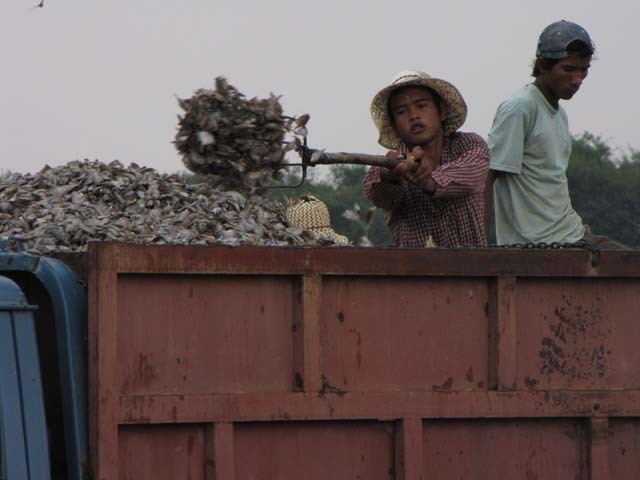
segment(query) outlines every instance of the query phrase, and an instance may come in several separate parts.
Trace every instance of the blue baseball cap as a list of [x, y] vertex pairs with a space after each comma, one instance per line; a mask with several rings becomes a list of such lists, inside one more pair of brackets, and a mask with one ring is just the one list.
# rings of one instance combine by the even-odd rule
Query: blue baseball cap
[[585, 29], [579, 25], [568, 21], [562, 20], [548, 25], [541, 33], [537, 44], [536, 57], [554, 59], [560, 59], [568, 57], [570, 54], [566, 49], [572, 42], [577, 41], [583, 42], [593, 53], [595, 48], [589, 35]]

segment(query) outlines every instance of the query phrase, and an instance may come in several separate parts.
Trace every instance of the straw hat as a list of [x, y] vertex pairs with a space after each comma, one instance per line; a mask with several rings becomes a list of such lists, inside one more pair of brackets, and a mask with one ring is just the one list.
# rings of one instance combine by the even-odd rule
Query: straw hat
[[329, 238], [339, 244], [346, 245], [349, 241], [347, 237], [336, 233], [331, 226], [329, 212], [326, 204], [315, 197], [311, 195], [304, 195], [295, 200], [288, 199], [286, 216], [289, 224], [301, 228], [312, 231], [317, 235]]
[[411, 86], [420, 86], [430, 88], [440, 96], [447, 109], [447, 114], [442, 123], [444, 135], [447, 136], [454, 132], [462, 126], [467, 116], [467, 106], [461, 94], [456, 87], [444, 80], [433, 78], [424, 72], [413, 70], [404, 70], [395, 75], [391, 84], [378, 92], [373, 99], [370, 108], [372, 118], [379, 132], [378, 144], [390, 149], [400, 149], [403, 143], [396, 133], [389, 117], [388, 102], [390, 94], [396, 89]]

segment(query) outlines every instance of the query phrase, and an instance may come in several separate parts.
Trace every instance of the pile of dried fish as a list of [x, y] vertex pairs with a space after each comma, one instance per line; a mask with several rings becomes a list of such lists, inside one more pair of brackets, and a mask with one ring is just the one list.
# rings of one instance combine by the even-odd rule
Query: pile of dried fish
[[315, 237], [313, 233], [287, 225], [283, 206], [273, 200], [253, 194], [245, 194], [232, 190], [222, 190], [205, 183], [192, 185], [184, 183], [175, 175], [161, 174], [153, 169], [132, 164], [126, 167], [116, 160], [108, 164], [87, 160], [71, 162], [56, 168], [47, 167], [35, 174], [10, 173], [0, 178], [0, 237], [11, 239], [9, 246], [21, 243], [30, 251], [46, 254], [54, 252], [84, 251], [89, 240], [109, 240], [145, 244], [306, 246], [331, 245], [331, 241]]
[[193, 172], [209, 176], [208, 181], [226, 188], [247, 191], [259, 191], [273, 180], [281, 180], [283, 165], [283, 143], [286, 131], [290, 131], [292, 119], [284, 116], [278, 97], [272, 95], [266, 99], [248, 99], [221, 76], [215, 79], [215, 90], [199, 89], [191, 98], [178, 100], [179, 106], [186, 112], [179, 119], [178, 131], [174, 143], [186, 167]]

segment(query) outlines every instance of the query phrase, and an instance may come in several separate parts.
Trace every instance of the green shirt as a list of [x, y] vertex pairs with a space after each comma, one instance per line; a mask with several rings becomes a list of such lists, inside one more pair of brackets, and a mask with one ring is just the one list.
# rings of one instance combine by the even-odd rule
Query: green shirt
[[528, 84], [499, 106], [488, 139], [491, 154], [490, 169], [507, 173], [495, 179], [493, 190], [497, 244], [553, 242], [570, 243], [579, 241], [584, 235], [584, 227], [581, 219], [571, 205], [566, 174], [570, 155], [572, 142], [565, 110], [561, 106], [556, 110], [534, 84]]

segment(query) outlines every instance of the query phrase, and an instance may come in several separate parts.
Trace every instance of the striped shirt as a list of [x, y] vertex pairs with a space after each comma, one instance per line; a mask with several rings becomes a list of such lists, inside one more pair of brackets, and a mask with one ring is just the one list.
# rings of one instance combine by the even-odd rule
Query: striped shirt
[[380, 174], [384, 171], [379, 167], [371, 167], [364, 178], [364, 192], [368, 200], [385, 211], [385, 219], [397, 246], [424, 248], [430, 235], [438, 247], [452, 247], [468, 245], [487, 245], [487, 237], [484, 226], [484, 207], [483, 194], [485, 178], [488, 172], [490, 155], [488, 147], [483, 138], [474, 133], [455, 132], [444, 139], [441, 162], [433, 171], [431, 176], [436, 185], [435, 193], [431, 194], [403, 179], [396, 183], [386, 182]]

